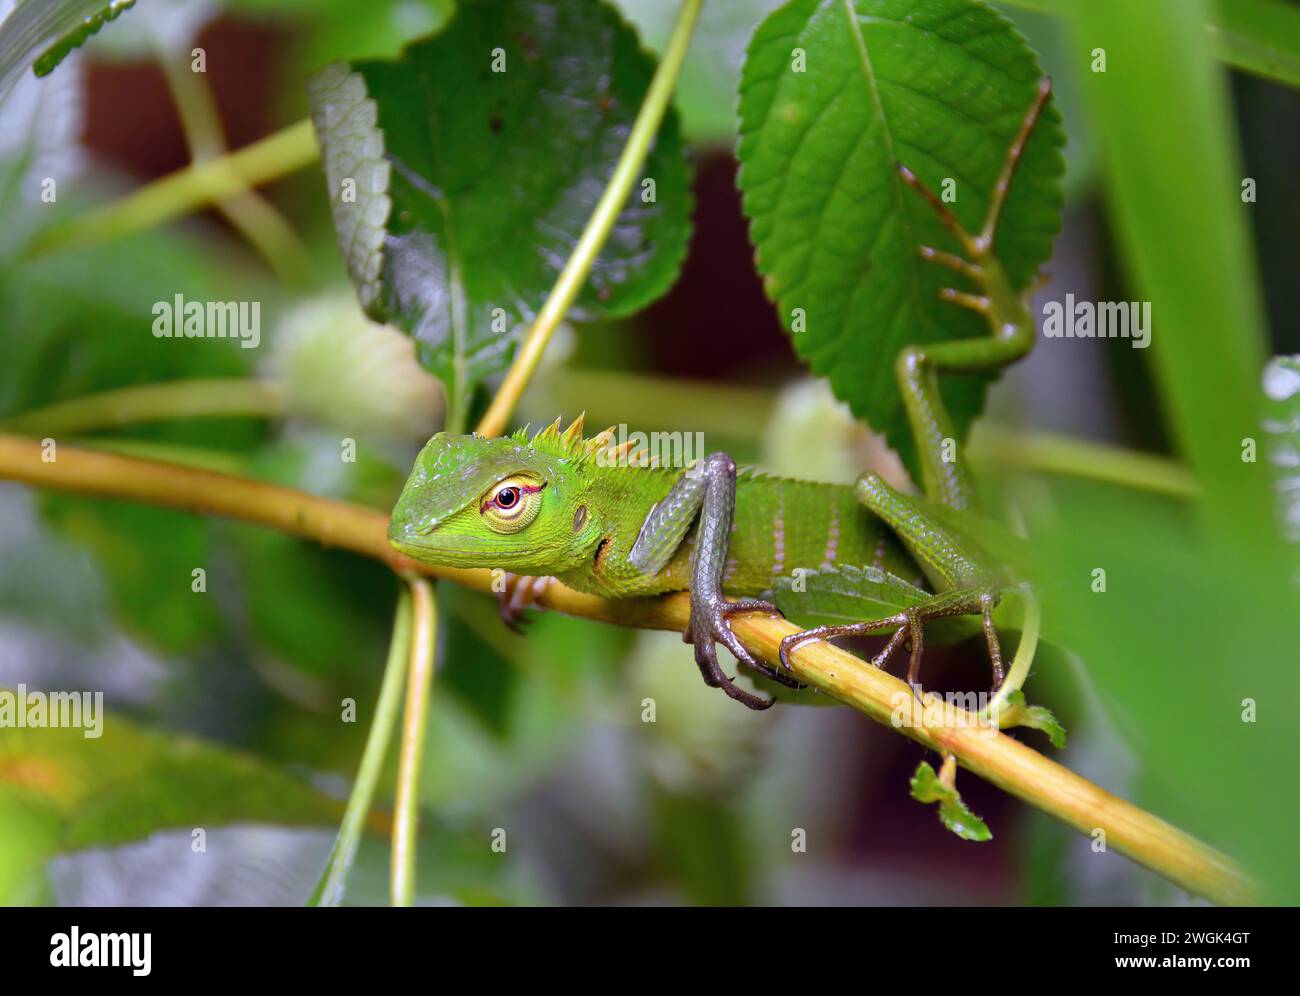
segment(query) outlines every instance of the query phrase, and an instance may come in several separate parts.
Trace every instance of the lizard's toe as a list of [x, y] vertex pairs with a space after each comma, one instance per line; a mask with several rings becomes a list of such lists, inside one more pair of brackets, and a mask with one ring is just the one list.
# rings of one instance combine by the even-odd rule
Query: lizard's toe
[[762, 613], [775, 616], [781, 616], [780, 610], [770, 601], [758, 599], [740, 599], [732, 602], [724, 602], [721, 607], [721, 617], [726, 618], [737, 614], [748, 613]]
[[749, 708], [756, 711], [763, 711], [775, 704], [775, 698], [764, 698], [747, 692], [737, 687], [731, 679], [726, 679], [721, 686], [726, 694], [731, 698], [742, 703]]
[[765, 668], [755, 660], [731, 630], [726, 618], [725, 602], [720, 602], [693, 616], [691, 624], [687, 629], [685, 637], [695, 645], [695, 659], [707, 685], [720, 688], [730, 697], [755, 710], [768, 709], [776, 700], [755, 695], [740, 689], [722, 669], [718, 661], [716, 643], [720, 642], [727, 647], [740, 663], [760, 672]]
[[790, 655], [806, 643], [817, 638], [811, 635], [811, 631], [803, 631], [803, 632], [791, 634], [783, 638], [779, 647], [779, 660], [781, 665], [785, 670], [793, 672], [793, 667], [790, 662]]

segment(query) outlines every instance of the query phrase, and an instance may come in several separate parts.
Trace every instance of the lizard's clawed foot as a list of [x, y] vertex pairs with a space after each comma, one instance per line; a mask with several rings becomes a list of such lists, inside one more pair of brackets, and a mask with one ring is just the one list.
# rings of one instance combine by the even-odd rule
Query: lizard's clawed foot
[[919, 248], [921, 257], [968, 277], [986, 293], [972, 294], [946, 287], [940, 294], [942, 299], [988, 316], [991, 306], [987, 296], [988, 280], [987, 265], [992, 262], [994, 241], [1012, 177], [1022, 157], [1025, 146], [1049, 99], [1052, 87], [1051, 80], [1046, 78], [1039, 81], [1034, 98], [1007, 153], [991, 196], [983, 226], [977, 233], [969, 232], [959, 221], [943, 200], [926, 187], [913, 171], [901, 163], [895, 164], [901, 180], [920, 194], [930, 205], [944, 226], [953, 234], [968, 258], [925, 245]]
[[923, 646], [923, 621], [919, 613], [905, 611], [892, 616], [863, 623], [821, 626], [788, 636], [782, 640], [779, 651], [780, 662], [785, 669], [793, 671], [789, 656], [808, 643], [843, 636], [868, 636], [890, 626], [896, 627], [887, 644], [870, 662], [875, 668], [883, 668], [898, 647], [908, 642], [911, 653], [907, 681], [919, 699], [922, 690], [917, 679]]
[[918, 699], [922, 699], [922, 689], [919, 679], [919, 669], [924, 650], [924, 627], [927, 622], [946, 617], [969, 614], [980, 614], [991, 661], [995, 693], [1005, 679], [999, 638], [992, 619], [992, 611], [998, 600], [996, 593], [977, 588], [970, 588], [934, 595], [929, 600], [909, 607], [891, 616], [861, 623], [823, 626], [790, 635], [782, 640], [779, 651], [779, 659], [783, 669], [792, 670], [790, 656], [807, 643], [842, 636], [868, 636], [893, 628], [893, 632], [885, 647], [869, 661], [877, 668], [883, 668], [901, 646], [909, 652], [909, 662], [905, 679]]
[[539, 577], [507, 573], [504, 574], [502, 589], [496, 592], [501, 620], [509, 629], [520, 634], [524, 633], [523, 626], [528, 620], [523, 611], [533, 605], [554, 579], [545, 576]]
[[683, 634], [683, 640], [694, 645], [695, 660], [707, 685], [722, 689], [728, 696], [755, 710], [763, 710], [771, 707], [776, 700], [751, 694], [736, 686], [733, 679], [725, 674], [718, 661], [716, 643], [721, 641], [740, 663], [791, 688], [802, 688], [801, 684], [762, 662], [755, 660], [731, 630], [727, 617], [746, 612], [762, 612], [779, 616], [779, 610], [769, 602], [747, 598], [731, 603], [719, 597], [693, 600], [691, 620]]

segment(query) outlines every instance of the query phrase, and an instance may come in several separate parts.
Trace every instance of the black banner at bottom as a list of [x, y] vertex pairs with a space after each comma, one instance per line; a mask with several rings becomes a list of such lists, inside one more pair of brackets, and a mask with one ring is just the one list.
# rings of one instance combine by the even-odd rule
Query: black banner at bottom
[[563, 965], [566, 978], [610, 979], [604, 964], [648, 963], [656, 973], [679, 965], [697, 976], [715, 970], [737, 981], [760, 959], [839, 960], [850, 954], [874, 984], [895, 969], [911, 981], [931, 971], [940, 986], [959, 981], [963, 973], [987, 981], [989, 972], [1043, 970], [1059, 977], [1155, 972], [1196, 973], [1222, 979], [1228, 973], [1284, 968], [1290, 910], [1191, 907], [1167, 909], [814, 909], [680, 910], [657, 908], [604, 910], [593, 920], [584, 909], [527, 910], [428, 908], [399, 911], [351, 909], [318, 912], [289, 909], [105, 909], [40, 908], [0, 910], [0, 959], [7, 984], [20, 984], [34, 976], [120, 983], [286, 981], [340, 985], [381, 980], [391, 971], [428, 973], [433, 985], [442, 971], [487, 973], [495, 984], [515, 973], [530, 985]]

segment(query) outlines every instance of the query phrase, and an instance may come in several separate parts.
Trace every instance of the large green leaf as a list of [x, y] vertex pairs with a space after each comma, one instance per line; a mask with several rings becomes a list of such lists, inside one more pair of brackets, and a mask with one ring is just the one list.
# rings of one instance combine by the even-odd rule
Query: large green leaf
[[[466, 2], [442, 32], [408, 47], [399, 60], [335, 63], [314, 77], [310, 89], [312, 115], [321, 143], [337, 233], [355, 287], [366, 312], [415, 336], [422, 362], [448, 386], [450, 423], [461, 422], [474, 385], [508, 365], [520, 334], [540, 307], [608, 181], [653, 73], [655, 63], [615, 12], [597, 0]], [[669, 112], [643, 172], [654, 184], [654, 201], [643, 201], [645, 186], [638, 182], [572, 314], [584, 318], [629, 314], [647, 304], [671, 286], [685, 252], [692, 203], [675, 115]], [[356, 200], [345, 199], [349, 180], [356, 181]]]
[[337, 820], [340, 806], [302, 781], [246, 756], [209, 743], [144, 730], [115, 714], [103, 715], [102, 736], [88, 738], [77, 728], [0, 728], [0, 817], [6, 830], [0, 841], [0, 902], [30, 897], [32, 866], [57, 854], [93, 847], [115, 846], [137, 840], [162, 829], [206, 829], [241, 822], [259, 822], [280, 825], [329, 826]]
[[[1006, 19], [972, 0], [795, 0], [766, 19], [750, 44], [740, 90], [740, 185], [765, 286], [789, 329], [799, 308], [803, 327], [792, 334], [796, 349], [817, 372], [828, 376], [836, 393], [910, 459], [913, 450], [892, 367], [902, 347], [988, 333], [978, 316], [938, 300], [939, 288], [954, 283], [954, 274], [918, 257], [921, 244], [958, 249], [924, 200], [902, 183], [896, 164], [906, 164], [936, 193], [947, 178], [955, 182], [952, 210], [969, 230], [979, 230], [1004, 156], [1033, 98], [1040, 71], [1034, 55]], [[1017, 288], [1026, 286], [1047, 257], [1060, 223], [1063, 136], [1057, 112], [1049, 106], [1025, 151], [1007, 202], [995, 247]], [[942, 388], [960, 435], [981, 407], [985, 377], [946, 377]]]

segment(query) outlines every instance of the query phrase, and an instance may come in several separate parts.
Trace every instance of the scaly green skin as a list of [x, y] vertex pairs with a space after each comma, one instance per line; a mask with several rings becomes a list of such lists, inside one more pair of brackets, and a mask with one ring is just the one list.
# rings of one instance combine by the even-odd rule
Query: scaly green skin
[[[558, 421], [529, 440], [524, 434], [498, 439], [437, 434], [418, 456], [410, 480], [393, 513], [390, 537], [395, 546], [413, 559], [452, 566], [498, 568], [522, 575], [554, 576], [575, 589], [613, 599], [691, 589], [691, 558], [699, 526], [693, 526], [663, 569], [647, 574], [632, 563], [631, 552], [647, 516], [685, 472], [681, 469], [635, 466], [595, 441], [581, 439], [581, 419], [560, 434]], [[735, 596], [768, 595], [777, 579], [800, 569], [825, 569], [840, 564], [873, 565], [910, 580], [923, 574], [883, 523], [864, 514], [850, 487], [742, 473], [737, 481], [733, 529], [722, 590]], [[484, 494], [501, 479], [530, 472], [546, 482], [537, 517], [513, 535], [495, 532], [482, 523], [479, 511]], [[575, 531], [572, 527], [579, 507], [587, 508], [586, 525]], [[485, 466], [497, 469], [483, 476]]]
[[[389, 541], [411, 558], [432, 564], [497, 569], [514, 574], [556, 577], [579, 590], [614, 598], [690, 590], [691, 620], [686, 633], [705, 681], [753, 709], [767, 708], [773, 701], [740, 689], [718, 663], [716, 642], [724, 643], [744, 666], [791, 687], [801, 687], [787, 672], [755, 659], [732, 634], [727, 618], [742, 611], [778, 612], [773, 603], [745, 596], [768, 594], [781, 576], [799, 569], [831, 569], [840, 564], [869, 565], [918, 580], [923, 572], [903, 551], [894, 533], [861, 509], [862, 490], [741, 473], [725, 453], [713, 453], [687, 471], [652, 468], [641, 455], [609, 447], [612, 430], [585, 441], [579, 419], [561, 434], [558, 421], [529, 440], [523, 432], [505, 440], [436, 434], [420, 454], [390, 522]], [[536, 591], [532, 582], [517, 582], [503, 592], [503, 614], [509, 623], [516, 612], [515, 596]], [[743, 597], [730, 603], [723, 593]], [[966, 561], [953, 562], [960, 574]]]

